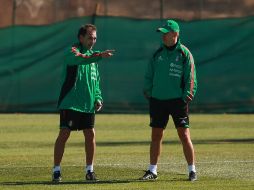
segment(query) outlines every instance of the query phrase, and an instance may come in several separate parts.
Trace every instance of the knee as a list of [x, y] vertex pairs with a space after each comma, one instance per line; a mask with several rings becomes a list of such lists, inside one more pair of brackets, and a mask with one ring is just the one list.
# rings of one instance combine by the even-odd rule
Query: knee
[[89, 129], [84, 131], [85, 139], [88, 141], [94, 141], [95, 139], [95, 131], [93, 129]]
[[153, 131], [151, 138], [153, 142], [160, 142], [161, 141], [163, 136], [163, 132], [159, 132], [155, 133]]
[[58, 141], [65, 142], [67, 141], [70, 135], [70, 131], [68, 130], [61, 130], [58, 137]]
[[182, 133], [184, 134], [180, 134], [179, 137], [181, 141], [183, 144], [187, 144], [191, 142], [190, 137], [188, 133]]

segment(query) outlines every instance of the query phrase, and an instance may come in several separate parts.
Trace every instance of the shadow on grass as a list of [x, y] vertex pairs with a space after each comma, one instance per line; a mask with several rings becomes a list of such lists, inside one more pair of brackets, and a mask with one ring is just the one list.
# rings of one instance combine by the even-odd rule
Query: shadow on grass
[[8, 186], [12, 186], [33, 185], [60, 185], [83, 184], [110, 184], [127, 183], [134, 182], [137, 180], [101, 180], [93, 182], [85, 181], [65, 181], [58, 183], [53, 182], [49, 181], [26, 181], [8, 182], [1, 182], [0, 185]]
[[0, 182], [0, 185], [5, 186], [16, 186], [33, 185], [53, 185], [51, 186], [58, 185], [67, 185], [84, 184], [88, 185], [91, 184], [93, 185], [98, 184], [120, 184], [137, 182], [148, 183], [164, 182], [181, 181], [188, 181], [185, 179], [178, 178], [174, 177], [176, 178], [166, 179], [148, 180], [147, 181], [136, 179], [117, 180], [101, 180], [93, 182], [85, 181], [65, 181], [58, 183], [53, 182], [49, 181], [23, 181], [5, 182]]
[[[192, 140], [193, 144], [234, 144], [236, 143], [241, 144], [245, 143], [246, 144], [250, 143], [254, 143], [254, 138], [248, 138], [244, 139], [212, 139]], [[136, 146], [149, 145], [150, 143], [150, 141], [125, 141], [109, 142], [97, 141], [97, 146], [102, 146], [100, 147], [109, 146]], [[27, 148], [36, 147], [52, 147], [54, 146], [53, 142], [49, 143], [37, 142], [30, 143], [32, 142], [24, 142], [23, 141], [22, 146]], [[0, 144], [0, 148], [4, 149], [15, 148], [13, 147], [18, 147], [21, 145], [14, 142], [12, 143], [7, 143], [9, 144], [4, 143]], [[69, 142], [68, 145], [69, 146], [78, 147], [82, 147], [84, 146], [84, 142], [73, 143]], [[171, 141], [163, 141], [163, 144], [178, 144], [181, 142], [177, 140], [173, 140]]]
[[[240, 143], [238, 144], [245, 143], [254, 143], [254, 138], [249, 138], [245, 139], [216, 139], [198, 140], [193, 140], [191, 141], [195, 144], [231, 144]], [[109, 142], [100, 142], [100, 141], [96, 143], [98, 147], [99, 146], [128, 146], [145, 145], [149, 145], [150, 143], [150, 141], [127, 141]], [[178, 144], [181, 142], [177, 140], [171, 141], [163, 141], [163, 144]], [[84, 146], [83, 143], [70, 143], [71, 146]]]

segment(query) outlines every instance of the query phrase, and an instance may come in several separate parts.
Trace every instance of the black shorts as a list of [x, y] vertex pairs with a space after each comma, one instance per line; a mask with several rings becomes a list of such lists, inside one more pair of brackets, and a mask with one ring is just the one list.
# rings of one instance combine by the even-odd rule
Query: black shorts
[[159, 100], [154, 98], [150, 98], [149, 102], [150, 112], [150, 126], [152, 127], [163, 128], [165, 129], [167, 125], [169, 119], [169, 115], [171, 115], [173, 119], [176, 128], [177, 127], [182, 127], [189, 128], [188, 106], [181, 98], [166, 100]]
[[94, 128], [95, 116], [95, 114], [93, 113], [84, 113], [68, 109], [66, 110], [60, 110], [60, 129], [65, 128], [72, 130], [78, 130], [89, 129]]

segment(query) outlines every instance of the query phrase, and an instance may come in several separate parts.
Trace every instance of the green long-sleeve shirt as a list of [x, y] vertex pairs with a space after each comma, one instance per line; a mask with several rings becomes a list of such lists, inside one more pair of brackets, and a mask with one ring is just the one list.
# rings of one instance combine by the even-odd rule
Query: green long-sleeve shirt
[[102, 101], [100, 86], [100, 78], [98, 70], [98, 66], [97, 62], [102, 59], [99, 52], [94, 52], [91, 50], [87, 50], [83, 47], [79, 45], [75, 45], [70, 48], [66, 51], [64, 59], [63, 82], [60, 95], [59, 97], [58, 106], [59, 109], [69, 109], [82, 112], [89, 113], [95, 113], [95, 108], [94, 104], [98, 101]]
[[179, 39], [177, 43], [175, 48], [170, 49], [163, 45], [154, 53], [154, 55], [148, 65], [145, 76], [144, 91], [147, 95], [161, 100], [165, 100], [177, 98], [182, 98], [186, 102], [193, 100], [195, 94], [197, 89], [197, 85], [196, 72], [195, 67], [194, 60], [191, 53], [185, 46], [181, 44]]

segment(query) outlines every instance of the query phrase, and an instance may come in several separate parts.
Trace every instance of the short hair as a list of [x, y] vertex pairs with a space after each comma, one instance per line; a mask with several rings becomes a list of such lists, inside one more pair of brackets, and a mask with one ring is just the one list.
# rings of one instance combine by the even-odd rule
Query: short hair
[[97, 29], [95, 25], [91, 24], [85, 24], [87, 25], [82, 25], [79, 30], [78, 33], [77, 37], [78, 37], [79, 40], [80, 35], [85, 36], [87, 32], [88, 28], [92, 28], [93, 31], [97, 31]]

